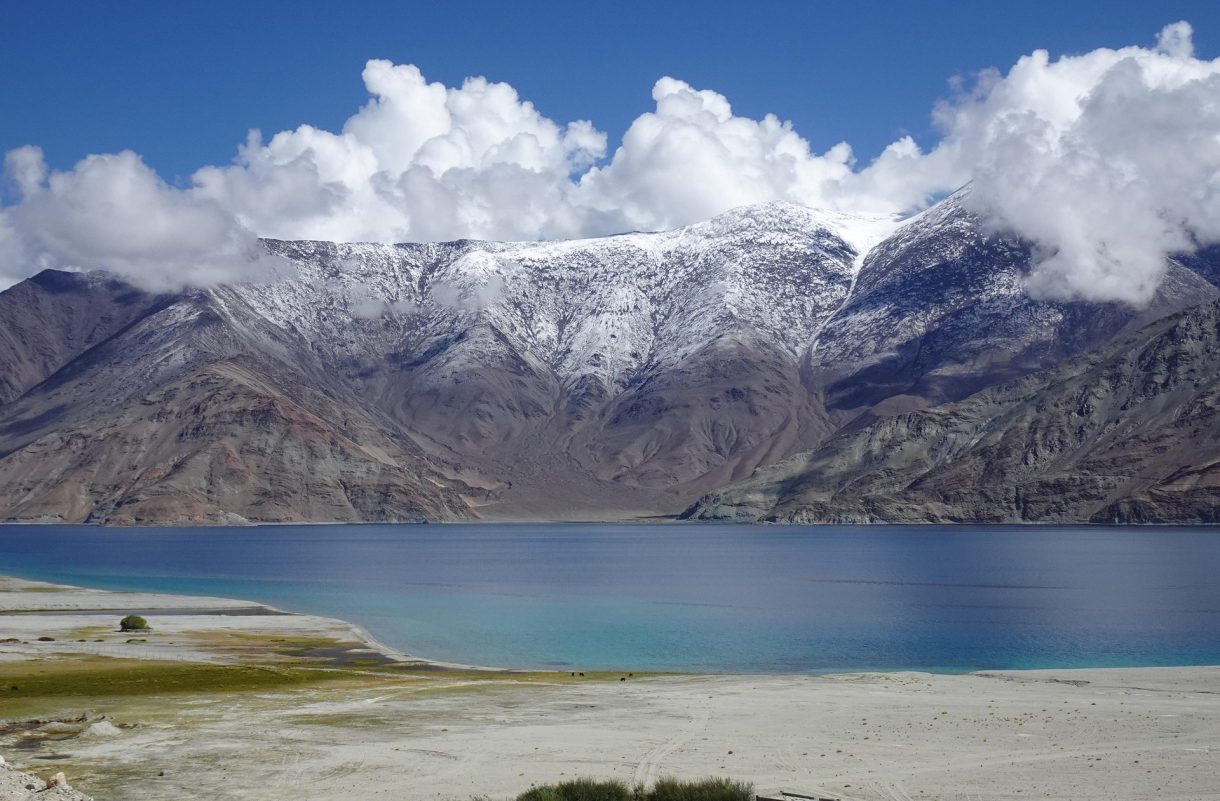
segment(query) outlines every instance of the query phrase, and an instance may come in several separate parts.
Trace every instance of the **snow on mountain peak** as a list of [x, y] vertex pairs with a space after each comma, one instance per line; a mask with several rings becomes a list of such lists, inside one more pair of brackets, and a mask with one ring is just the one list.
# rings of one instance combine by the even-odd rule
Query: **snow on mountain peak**
[[460, 242], [391, 245], [266, 241], [268, 249], [298, 265], [298, 277], [276, 283], [236, 287], [259, 314], [321, 347], [363, 364], [388, 354], [425, 352], [461, 337], [470, 349], [481, 336], [502, 338], [568, 385], [593, 375], [607, 386], [622, 385], [643, 371], [671, 365], [726, 335], [758, 336], [781, 345], [795, 357], [803, 352], [827, 317], [845, 301], [856, 267], [871, 244], [897, 224], [892, 217], [815, 210], [794, 203], [774, 202], [741, 207], [704, 222], [665, 232], [625, 234], [594, 239], [540, 242]]
[[749, 224], [773, 230], [788, 229], [821, 229], [833, 233], [852, 247], [856, 254], [857, 269], [869, 251], [895, 231], [904, 222], [900, 215], [877, 213], [857, 213], [815, 208], [784, 200], [775, 200], [734, 208], [714, 218], [710, 224], [722, 227], [740, 226]]

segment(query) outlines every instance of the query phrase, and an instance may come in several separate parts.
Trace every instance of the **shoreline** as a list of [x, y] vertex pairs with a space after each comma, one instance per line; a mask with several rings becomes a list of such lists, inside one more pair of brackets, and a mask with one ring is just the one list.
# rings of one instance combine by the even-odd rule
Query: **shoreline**
[[1077, 528], [1124, 529], [1159, 528], [1220, 529], [1220, 522], [1139, 522], [1041, 521], [971, 522], [947, 521], [797, 522], [760, 519], [697, 519], [683, 518], [678, 514], [599, 519], [485, 517], [457, 520], [381, 521], [258, 521], [197, 523], [154, 522], [135, 524], [119, 524], [41, 520], [0, 520], [0, 527], [36, 527], [51, 526], [108, 529], [151, 529], [164, 528], [178, 530], [219, 528], [235, 528], [330, 526], [443, 526], [466, 525], [482, 526], [543, 525], [629, 525], [745, 527], [753, 526], [788, 528], [867, 528], [871, 527], [902, 528], [931, 527], [952, 529], [959, 528]]
[[[513, 667], [474, 664], [437, 659], [408, 652], [379, 640], [365, 626], [343, 619], [282, 609], [266, 603], [214, 596], [199, 596], [172, 592], [102, 589], [0, 573], [0, 622], [19, 611], [6, 606], [6, 585], [20, 583], [80, 593], [88, 607], [37, 610], [44, 615], [127, 613], [179, 616], [198, 611], [235, 616], [281, 616], [297, 619], [305, 630], [324, 630], [332, 633], [343, 632], [347, 639], [396, 663], [435, 669], [513, 674], [560, 674], [583, 670], [579, 666], [560, 668], [551, 666]], [[1220, 663], [1195, 663], [1138, 665], [1124, 664], [1060, 665], [1025, 667], [984, 666], [960, 668], [922, 665], [896, 668], [865, 666], [795, 672], [698, 670], [584, 666], [584, 672], [604, 674], [632, 673], [663, 676], [825, 676], [869, 674], [926, 673], [932, 675], [956, 676], [990, 673], [1090, 670], [1120, 670], [1220, 668]], [[96, 601], [101, 598], [126, 599], [132, 602], [122, 606], [97, 606]], [[164, 607], [138, 606], [141, 598], [168, 603]]]
[[[1057, 798], [1074, 801], [1153, 796], [1181, 801], [1220, 801], [1220, 781], [1211, 769], [1220, 740], [1220, 666], [990, 670], [948, 675], [906, 671], [779, 675], [685, 674], [604, 674], [476, 669], [419, 659], [382, 644], [357, 625], [227, 598], [104, 591], [0, 576], [0, 688], [23, 688], [0, 696], [0, 753], [14, 767], [46, 779], [63, 770], [72, 785], [100, 799], [254, 798], [263, 801], [320, 801], [375, 798], [388, 786], [412, 787], [411, 798], [510, 798], [529, 786], [583, 776], [646, 784], [666, 775], [691, 779], [715, 774], [753, 782], [761, 793], [784, 789], [851, 801]], [[150, 611], [151, 632], [116, 632], [120, 610]]]
[[[30, 628], [34, 622], [41, 622], [47, 630], [63, 630], [74, 624], [77, 628], [101, 626], [126, 614], [139, 614], [154, 620], [161, 618], [166, 622], [151, 628], [151, 632], [169, 630], [181, 635], [235, 631], [246, 633], [261, 631], [269, 635], [309, 634], [352, 645], [352, 652], [363, 650], [398, 664], [415, 667], [466, 671], [513, 672], [508, 669], [435, 660], [407, 653], [378, 640], [363, 626], [341, 619], [284, 610], [265, 603], [214, 596], [200, 596], [171, 593], [99, 589], [4, 574], [0, 574], [0, 632], [10, 627]], [[99, 649], [79, 648], [56, 639], [39, 649], [49, 652], [96, 653]], [[186, 643], [172, 641], [180, 650], [176, 657], [184, 661], [195, 661], [201, 654]], [[63, 617], [58, 626], [44, 625]], [[5, 651], [0, 650], [0, 661], [4, 661]]]

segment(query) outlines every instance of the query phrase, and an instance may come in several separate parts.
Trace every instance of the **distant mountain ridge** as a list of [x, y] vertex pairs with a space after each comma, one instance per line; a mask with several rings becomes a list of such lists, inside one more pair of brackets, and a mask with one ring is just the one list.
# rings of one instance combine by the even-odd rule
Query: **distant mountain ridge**
[[1020, 244], [983, 231], [958, 194], [909, 221], [821, 212], [786, 203], [752, 205], [676, 231], [563, 242], [471, 242], [389, 245], [264, 241], [268, 250], [295, 264], [296, 272], [272, 283], [240, 284], [152, 296], [102, 274], [43, 273], [0, 294], [0, 518], [11, 520], [136, 523], [495, 519], [609, 519], [677, 513], [705, 496], [880, 418], [953, 402], [1030, 372], [1054, 366], [1159, 318], [1220, 295], [1209, 279], [1220, 273], [1207, 253], [1173, 264], [1151, 307], [1034, 301], [1021, 290], [1030, 252]]

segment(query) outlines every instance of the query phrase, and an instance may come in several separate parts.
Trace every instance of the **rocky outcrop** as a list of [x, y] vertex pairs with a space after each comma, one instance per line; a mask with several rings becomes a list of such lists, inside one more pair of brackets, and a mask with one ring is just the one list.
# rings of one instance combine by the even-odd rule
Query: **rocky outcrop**
[[5, 763], [4, 759], [0, 757], [0, 801], [92, 801], [92, 797], [80, 792], [69, 785], [62, 771], [44, 780], [33, 774], [20, 771]]

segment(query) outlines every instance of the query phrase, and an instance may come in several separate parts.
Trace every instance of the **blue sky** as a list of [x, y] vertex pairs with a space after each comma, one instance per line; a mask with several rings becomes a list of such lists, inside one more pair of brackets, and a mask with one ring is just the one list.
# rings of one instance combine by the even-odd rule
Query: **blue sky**
[[1196, 53], [1215, 58], [1220, 35], [1220, 4], [1213, 2], [1025, 2], [1015, 3], [779, 2], [754, 7], [742, 2], [577, 4], [563, 3], [271, 3], [57, 2], [6, 0], [0, 33], [0, 152], [28, 143], [41, 146], [51, 167], [66, 168], [88, 153], [133, 149], [167, 180], [180, 182], [203, 164], [227, 164], [250, 127], [270, 133], [308, 123], [334, 130], [368, 98], [359, 73], [369, 57], [416, 64], [429, 79], [455, 85], [470, 74], [510, 83], [546, 116], [559, 122], [588, 118], [609, 136], [611, 151], [632, 119], [651, 108], [650, 89], [665, 74], [726, 95], [736, 114], [758, 119], [768, 111], [791, 121], [818, 152], [845, 139], [865, 161], [906, 132], [926, 148], [936, 140], [929, 119], [933, 102], [948, 93], [946, 79], [993, 65], [1006, 70], [1019, 56], [1042, 46], [1054, 55], [1129, 44], [1148, 44], [1164, 24], [1183, 18], [1194, 23]]
[[681, 227], [745, 205], [785, 201], [850, 217], [854, 247], [864, 250], [877, 233], [968, 184], [970, 208], [994, 226], [1033, 242], [1040, 255], [1029, 276], [1031, 291], [1058, 298], [1147, 302], [1162, 279], [1166, 257], [1220, 237], [1220, 3], [1211, 2], [846, 2], [561, 4], [146, 2], [0, 2], [0, 289], [46, 267], [110, 270], [150, 288], [211, 284], [265, 275], [260, 237], [374, 242], [562, 239]]

